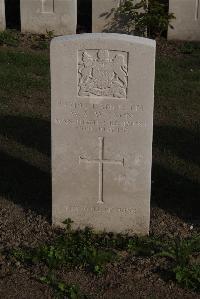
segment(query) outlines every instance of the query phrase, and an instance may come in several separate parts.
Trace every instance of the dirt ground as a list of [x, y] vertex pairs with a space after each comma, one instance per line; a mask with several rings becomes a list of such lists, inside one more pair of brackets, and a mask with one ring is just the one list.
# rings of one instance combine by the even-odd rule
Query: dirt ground
[[[200, 298], [199, 294], [181, 288], [174, 282], [169, 277], [165, 277], [165, 273], [162, 258], [143, 258], [126, 255], [119, 263], [109, 264], [106, 268], [105, 273], [98, 277], [92, 274], [82, 270], [65, 269], [67, 270], [58, 271], [59, 278], [69, 283], [74, 283], [79, 285], [82, 292], [90, 298], [175, 298]], [[38, 215], [31, 210], [27, 210], [8, 200], [1, 198], [0, 203], [0, 220], [1, 242], [1, 249], [8, 249], [22, 246], [34, 247], [49, 240], [59, 233], [56, 229], [52, 227], [45, 217]], [[53, 290], [49, 287], [40, 283], [35, 277], [39, 277], [48, 270], [39, 266], [25, 266], [8, 259], [3, 254], [0, 258], [0, 298], [54, 298]], [[151, 213], [151, 234], [155, 236], [166, 235], [172, 236], [177, 235], [185, 237], [191, 235], [194, 231], [198, 232], [198, 229], [191, 227], [191, 223], [185, 222], [178, 217], [170, 214], [159, 208], [153, 207]]]

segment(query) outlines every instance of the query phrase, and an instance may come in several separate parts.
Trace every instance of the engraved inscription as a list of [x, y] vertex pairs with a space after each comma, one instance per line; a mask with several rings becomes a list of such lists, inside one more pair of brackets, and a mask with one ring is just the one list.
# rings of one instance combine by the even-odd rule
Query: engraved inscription
[[54, 13], [54, 0], [42, 0], [42, 13]]
[[67, 127], [70, 129], [76, 129], [86, 133], [89, 132], [93, 132], [111, 134], [126, 134], [133, 130], [146, 128], [148, 124], [145, 119], [144, 113], [145, 107], [141, 104], [131, 105], [125, 102], [119, 104], [118, 102], [114, 104], [92, 104], [85, 102], [72, 102], [62, 103], [58, 102], [58, 103], [66, 113], [66, 116], [59, 118], [54, 119], [54, 122], [58, 125], [62, 125]]
[[78, 51], [78, 96], [83, 97], [97, 97], [127, 99], [128, 70], [128, 53], [126, 52], [108, 50], [104, 50], [84, 50]]
[[73, 212], [77, 213], [82, 212], [90, 212], [107, 213], [109, 214], [114, 212], [128, 214], [134, 214], [136, 213], [136, 209], [130, 208], [118, 208], [108, 207], [110, 208], [104, 207], [106, 208], [98, 207], [82, 207], [74, 206], [68, 207], [67, 205], [66, 210], [66, 212]]
[[124, 158], [121, 160], [112, 160], [104, 159], [104, 137], [99, 137], [99, 159], [90, 159], [84, 158], [80, 156], [79, 159], [79, 164], [81, 164], [81, 162], [88, 163], [94, 163], [98, 164], [99, 168], [99, 197], [97, 202], [98, 204], [102, 204], [104, 203], [103, 196], [103, 178], [104, 164], [120, 165], [124, 166]]

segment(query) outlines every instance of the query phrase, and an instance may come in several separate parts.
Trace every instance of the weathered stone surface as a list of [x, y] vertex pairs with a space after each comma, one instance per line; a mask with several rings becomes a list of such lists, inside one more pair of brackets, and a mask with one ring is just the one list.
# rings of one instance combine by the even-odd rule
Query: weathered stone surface
[[110, 30], [110, 23], [111, 23], [114, 16], [114, 10], [112, 9], [115, 9], [120, 6], [121, 0], [100, 0], [102, 1], [96, 0], [92, 0], [92, 32], [109, 32]]
[[5, 30], [6, 26], [5, 17], [5, 5], [4, 0], [0, 0], [0, 31], [1, 31]]
[[43, 33], [45, 34], [48, 31], [53, 31], [55, 35], [71, 34], [76, 33], [77, 17], [77, 0], [21, 0], [21, 28], [22, 32]]
[[169, 28], [168, 31], [168, 39], [171, 40], [175, 40], [196, 41], [200, 41], [200, 0], [170, 0], [169, 3], [169, 11], [174, 13], [176, 18], [176, 19], [172, 20], [171, 25], [175, 28], [173, 29]]
[[59, 225], [67, 218], [71, 218], [77, 227], [91, 226], [97, 230], [102, 230], [127, 233], [147, 234], [149, 230], [150, 212], [151, 164], [152, 156], [153, 111], [154, 85], [155, 41], [126, 35], [98, 33], [100, 34], [86, 34], [53, 39], [51, 46], [52, 103], [52, 165], [53, 187], [53, 223]]

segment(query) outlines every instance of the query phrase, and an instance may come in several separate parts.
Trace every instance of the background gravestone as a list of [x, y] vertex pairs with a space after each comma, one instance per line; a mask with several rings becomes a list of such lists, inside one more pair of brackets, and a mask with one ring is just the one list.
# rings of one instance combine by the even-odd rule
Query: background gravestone
[[1, 31], [5, 30], [6, 26], [5, 17], [5, 5], [4, 0], [0, 0], [0, 31]]
[[92, 32], [99, 32], [110, 31], [109, 28], [110, 28], [110, 24], [112, 21], [114, 16], [114, 12], [112, 10], [118, 8], [122, 0], [100, 0], [102, 1], [96, 0], [92, 0]]
[[30, 1], [25, 0], [21, 0], [21, 28], [22, 32], [43, 33], [45, 34], [48, 31], [53, 31], [55, 35], [71, 34], [76, 33], [77, 17], [77, 0], [28, 0]]
[[175, 40], [196, 41], [200, 41], [200, 0], [170, 0], [169, 3], [169, 9], [170, 13], [174, 13], [176, 19], [172, 20], [171, 25], [175, 28], [173, 29], [169, 28], [168, 31], [168, 39], [171, 40]]
[[151, 167], [152, 151], [153, 115], [154, 83], [155, 41], [126, 35], [101, 33], [97, 34], [86, 34], [67, 37], [60, 37], [53, 39], [51, 46], [52, 102], [52, 169], [53, 191], [53, 223], [59, 225], [68, 217], [75, 221], [75, 227], [91, 226], [97, 230], [143, 234], [147, 234], [149, 230], [150, 212]]
[[[96, 0], [92, 0], [92, 32], [102, 32], [123, 33], [127, 33], [127, 29], [123, 28], [117, 19], [115, 19], [115, 14], [116, 10], [120, 5], [124, 3], [124, 0], [100, 0], [102, 1]], [[139, 0], [134, 0], [134, 4], [136, 4], [141, 1]], [[141, 8], [136, 11], [140, 12], [143, 12], [143, 8]], [[122, 20], [126, 16], [121, 16]]]

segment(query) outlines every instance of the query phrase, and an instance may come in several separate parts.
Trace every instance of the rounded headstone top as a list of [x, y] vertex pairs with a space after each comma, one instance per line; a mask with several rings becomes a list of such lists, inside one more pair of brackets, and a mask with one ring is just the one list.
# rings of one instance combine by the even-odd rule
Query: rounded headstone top
[[151, 39], [135, 36], [125, 34], [111, 33], [87, 33], [83, 34], [69, 35], [56, 37], [53, 39], [52, 40], [51, 44], [58, 43], [68, 41], [88, 40], [100, 40], [98, 39], [105, 40], [116, 40], [123, 41], [136, 44], [140, 44], [148, 46], [155, 48], [156, 46], [156, 41]]

